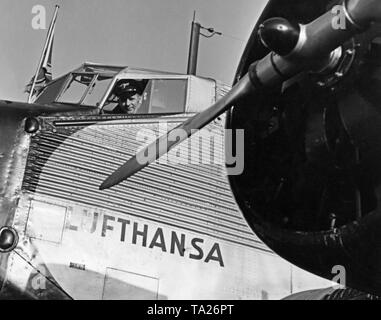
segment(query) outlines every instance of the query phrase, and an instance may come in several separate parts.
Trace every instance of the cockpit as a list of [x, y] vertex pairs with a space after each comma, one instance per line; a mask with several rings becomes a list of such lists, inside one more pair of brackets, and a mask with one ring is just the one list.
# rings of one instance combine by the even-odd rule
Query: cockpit
[[[106, 100], [102, 110], [106, 113], [146, 114], [183, 113], [185, 112], [187, 89], [187, 79], [141, 79], [135, 80], [133, 81], [140, 84], [141, 90], [136, 93], [130, 98], [125, 96], [117, 90], [123, 83], [125, 79], [123, 79], [116, 82], [114, 88]], [[134, 111], [127, 108], [123, 108], [123, 103], [134, 100], [135, 96], [139, 96], [140, 102]]]
[[49, 83], [40, 93], [35, 102], [39, 104], [76, 104], [79, 109], [83, 106], [97, 108], [100, 114], [171, 114], [193, 112], [198, 112], [214, 103], [216, 99], [217, 87], [215, 80], [188, 75], [176, 74], [124, 67], [116, 67], [91, 64], [85, 64], [79, 68]]

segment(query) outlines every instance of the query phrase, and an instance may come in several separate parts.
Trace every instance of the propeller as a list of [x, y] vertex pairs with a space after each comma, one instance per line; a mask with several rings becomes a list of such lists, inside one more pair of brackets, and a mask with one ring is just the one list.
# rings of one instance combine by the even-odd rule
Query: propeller
[[[244, 97], [267, 88], [272, 88], [297, 75], [304, 70], [323, 66], [316, 65], [316, 61], [322, 61], [326, 64], [331, 64], [330, 53], [355, 34], [366, 30], [371, 22], [381, 20], [381, 3], [377, 0], [348, 0], [343, 3], [343, 9], [346, 19], [346, 29], [333, 28], [333, 22], [338, 16], [330, 11], [306, 25], [295, 25], [282, 18], [273, 18], [263, 23], [259, 29], [259, 35], [265, 46], [272, 51], [261, 60], [255, 62], [250, 66], [249, 71], [232, 89], [228, 94], [212, 106], [184, 122], [141, 150], [107, 178], [100, 186], [100, 190], [104, 190], [120, 183], [150, 164], [192, 135], [195, 130], [199, 130], [222, 114]], [[179, 134], [180, 131], [187, 134]]]

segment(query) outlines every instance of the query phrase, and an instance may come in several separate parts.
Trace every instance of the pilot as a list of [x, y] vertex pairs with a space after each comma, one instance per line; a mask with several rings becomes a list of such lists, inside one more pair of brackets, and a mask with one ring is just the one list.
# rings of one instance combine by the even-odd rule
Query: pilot
[[135, 80], [123, 80], [118, 83], [115, 90], [115, 94], [118, 98], [118, 105], [113, 109], [112, 114], [135, 114], [138, 110], [142, 104], [142, 96], [143, 90], [142, 86], [140, 82]]

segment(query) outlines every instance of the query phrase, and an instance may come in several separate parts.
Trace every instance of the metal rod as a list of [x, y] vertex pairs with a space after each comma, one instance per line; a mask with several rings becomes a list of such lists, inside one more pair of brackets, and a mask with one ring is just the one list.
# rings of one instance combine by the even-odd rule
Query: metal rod
[[54, 28], [58, 13], [59, 6], [57, 4], [55, 7], [55, 11], [50, 25], [47, 36], [41, 56], [33, 81], [31, 89], [29, 93], [28, 99], [28, 103], [31, 103], [33, 94], [38, 76], [46, 55], [49, 44], [51, 42], [51, 38], [53, 35]]
[[194, 75], [196, 76], [199, 45], [200, 33], [201, 25], [193, 20], [192, 23], [191, 35], [190, 42], [188, 59], [187, 74]]

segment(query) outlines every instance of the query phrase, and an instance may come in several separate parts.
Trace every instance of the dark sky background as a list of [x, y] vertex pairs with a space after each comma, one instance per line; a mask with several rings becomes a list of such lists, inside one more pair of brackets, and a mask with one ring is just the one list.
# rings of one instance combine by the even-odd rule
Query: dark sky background
[[60, 5], [53, 51], [53, 77], [58, 76], [72, 70], [86, 61], [115, 65], [124, 65], [182, 73], [186, 72], [191, 22], [193, 17], [193, 10], [197, 11], [196, 20], [206, 27], [213, 27], [225, 35], [209, 39], [201, 37], [199, 53], [198, 74], [220, 80], [228, 84], [232, 82], [236, 68], [249, 36], [267, 0], [54, 0], [0, 0], [0, 64], [2, 71], [0, 78], [0, 99], [26, 101], [26, 95], [23, 91], [25, 86], [35, 72], [41, 53], [47, 30], [36, 30], [32, 28], [32, 8], [36, 5], [43, 5], [46, 9], [46, 27], [48, 28], [56, 4]]

